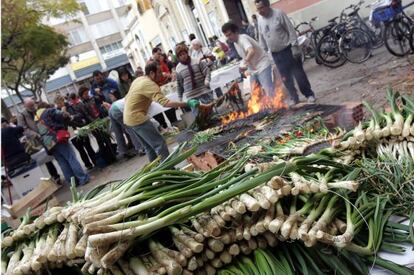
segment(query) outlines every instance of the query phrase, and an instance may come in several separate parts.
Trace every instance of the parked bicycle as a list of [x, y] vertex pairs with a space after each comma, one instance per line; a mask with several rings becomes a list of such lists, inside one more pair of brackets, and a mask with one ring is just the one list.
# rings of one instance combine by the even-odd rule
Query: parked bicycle
[[317, 57], [315, 49], [316, 45], [316, 33], [313, 24], [315, 22], [320, 19], [317, 17], [313, 17], [315, 18], [310, 19], [310, 21], [305, 21], [298, 24], [295, 28], [296, 32], [298, 36], [298, 44], [302, 51], [302, 62], [303, 62], [307, 59], [311, 59], [315, 58], [318, 64], [322, 64], [322, 61]]
[[388, 6], [382, 7], [373, 12], [373, 17], [374, 19], [381, 22], [384, 22], [385, 26], [384, 33], [384, 42], [387, 49], [390, 53], [396, 56], [401, 57], [413, 52], [414, 50], [413, 41], [414, 23], [414, 19], [407, 15], [403, 10], [410, 6], [414, 5], [414, 1], [405, 6], [402, 6], [402, 0], [392, 0]]
[[338, 16], [328, 21], [331, 27], [325, 36], [318, 42], [317, 51], [318, 55], [326, 65], [337, 67], [342, 65], [347, 61], [354, 63], [361, 63], [367, 60], [371, 56], [372, 48], [371, 37], [367, 32], [359, 28], [356, 28], [348, 22], [336, 23]]
[[[340, 15], [340, 23], [344, 22], [348, 22], [351, 26], [355, 28], [359, 28], [367, 32], [371, 39], [372, 48], [377, 49], [384, 45], [383, 34], [384, 24], [379, 23], [375, 25], [372, 21], [366, 22], [361, 16], [359, 12], [362, 5], [366, 2], [362, 0], [356, 4], [352, 4], [343, 10]], [[369, 8], [376, 8], [378, 4], [376, 4], [378, 1], [370, 4], [365, 7]], [[385, 0], [385, 1], [389, 1], [390, 0]], [[384, 1], [384, 0], [380, 0], [380, 1]]]

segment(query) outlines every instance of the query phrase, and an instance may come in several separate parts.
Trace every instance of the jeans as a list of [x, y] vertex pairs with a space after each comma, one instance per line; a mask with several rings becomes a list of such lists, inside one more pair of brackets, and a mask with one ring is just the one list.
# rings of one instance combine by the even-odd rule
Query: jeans
[[157, 156], [161, 156], [161, 161], [168, 157], [169, 151], [166, 143], [164, 139], [158, 131], [150, 120], [148, 120], [141, 124], [134, 126], [129, 127], [137, 136], [141, 143], [144, 147], [149, 159], [151, 162], [157, 158]]
[[310, 83], [304, 70], [301, 62], [294, 58], [292, 52], [291, 48], [290, 46], [285, 49], [281, 51], [273, 53], [272, 52], [272, 56], [281, 76], [284, 85], [288, 91], [291, 98], [295, 103], [299, 102], [299, 98], [295, 87], [293, 78], [295, 78], [298, 84], [300, 90], [302, 94], [306, 97], [314, 96], [314, 92], [312, 91]]
[[111, 123], [111, 129], [115, 135], [116, 142], [118, 146], [118, 150], [121, 155], [125, 155], [128, 151], [128, 147], [125, 141], [124, 133], [128, 134], [133, 144], [136, 151], [139, 152], [142, 148], [140, 141], [134, 132], [129, 128], [124, 125], [123, 120], [123, 115], [122, 111], [117, 108], [112, 107], [109, 112], [109, 116]]
[[89, 177], [84, 171], [76, 157], [76, 155], [72, 147], [69, 143], [60, 143], [55, 145], [55, 146], [52, 150], [52, 154], [57, 161], [64, 175], [66, 182], [70, 183], [72, 177], [75, 177], [79, 184], [82, 185], [89, 181]]
[[74, 146], [78, 151], [83, 162], [85, 166], [85, 167], [89, 168], [94, 167], [92, 166], [96, 164], [96, 154], [91, 145], [89, 136], [85, 136], [81, 137], [77, 136], [78, 137], [74, 137], [71, 141]]
[[272, 98], [275, 96], [275, 90], [274, 83], [272, 77], [273, 73], [271, 64], [269, 66], [259, 73], [252, 74], [250, 79], [251, 85], [253, 90], [255, 83], [259, 84], [264, 90], [266, 94]]

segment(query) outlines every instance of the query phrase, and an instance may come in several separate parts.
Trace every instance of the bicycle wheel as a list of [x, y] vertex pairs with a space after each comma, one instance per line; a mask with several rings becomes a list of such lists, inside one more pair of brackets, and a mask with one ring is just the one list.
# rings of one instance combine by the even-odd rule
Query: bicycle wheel
[[386, 25], [384, 33], [384, 39], [385, 45], [388, 51], [392, 54], [398, 57], [402, 57], [406, 55], [411, 51], [410, 42], [410, 36], [411, 28], [410, 24], [407, 19], [400, 18]]
[[334, 68], [341, 66], [346, 62], [346, 58], [341, 52], [339, 48], [339, 43], [337, 38], [332, 34], [327, 34], [320, 40], [316, 48], [317, 60], [321, 62], [326, 66]]
[[370, 35], [366, 32], [360, 29], [355, 28], [346, 31], [341, 37], [339, 45], [342, 52], [348, 61], [359, 64], [366, 61], [370, 57], [372, 52], [371, 39]]
[[360, 26], [361, 29], [369, 34], [371, 40], [372, 48], [375, 49], [382, 47], [384, 44], [384, 37], [383, 33], [384, 31], [384, 27], [383, 23], [382, 23], [377, 26], [375, 26], [371, 24], [370, 23], [362, 22]]
[[379, 25], [381, 26], [375, 27], [369, 33], [371, 37], [372, 47], [373, 49], [377, 49], [383, 46], [384, 44], [384, 26], [383, 24]]
[[411, 53], [414, 54], [414, 24], [411, 29], [410, 40]]

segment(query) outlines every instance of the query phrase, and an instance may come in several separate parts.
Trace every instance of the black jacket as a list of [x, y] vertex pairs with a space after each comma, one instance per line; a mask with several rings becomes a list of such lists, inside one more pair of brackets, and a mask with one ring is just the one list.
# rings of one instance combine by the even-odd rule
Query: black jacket
[[74, 129], [80, 127], [82, 127], [92, 122], [94, 119], [89, 112], [88, 107], [80, 100], [76, 102], [72, 101], [71, 100], [67, 106], [67, 110], [73, 117], [71, 124], [71, 125]]

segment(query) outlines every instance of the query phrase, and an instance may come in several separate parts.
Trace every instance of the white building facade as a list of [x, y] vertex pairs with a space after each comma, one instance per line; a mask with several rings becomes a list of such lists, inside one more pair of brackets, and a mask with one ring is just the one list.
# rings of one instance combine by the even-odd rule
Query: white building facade
[[70, 61], [65, 67], [60, 69], [54, 73], [47, 82], [45, 88], [45, 93], [49, 100], [57, 93], [64, 95], [73, 92], [77, 92], [79, 86], [84, 84], [88, 85], [93, 71], [100, 70], [104, 72], [124, 66], [129, 66], [129, 61], [122, 45], [122, 41], [126, 36], [125, 32], [126, 28], [127, 16], [130, 6], [126, 0], [79, 0], [82, 10], [75, 18], [65, 19], [51, 19], [47, 23], [63, 34], [67, 35], [70, 46], [68, 50], [70, 57]]

